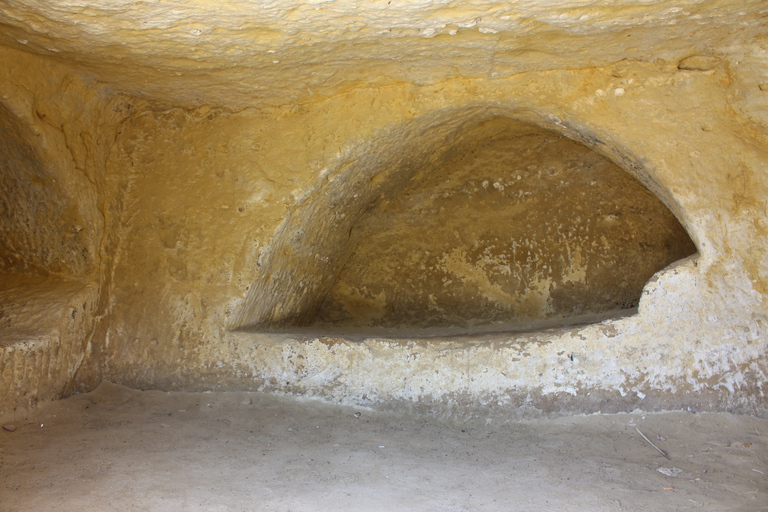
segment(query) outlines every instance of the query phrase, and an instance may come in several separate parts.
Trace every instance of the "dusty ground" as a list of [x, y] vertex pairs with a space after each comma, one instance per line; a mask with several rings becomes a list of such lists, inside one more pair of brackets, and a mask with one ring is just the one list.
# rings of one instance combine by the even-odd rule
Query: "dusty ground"
[[[598, 415], [503, 423], [499, 419], [445, 420], [421, 416], [386, 413], [254, 393], [172, 393], [135, 391], [105, 383], [95, 392], [43, 406], [25, 418], [3, 419], [4, 426], [15, 431], [0, 430], [0, 511], [222, 511], [423, 510], [446, 511], [587, 511], [768, 510], [768, 420], [724, 414], [683, 413]], [[636, 427], [671, 457], [665, 459], [636, 432]], [[665, 476], [658, 468], [671, 470], [676, 476]]]

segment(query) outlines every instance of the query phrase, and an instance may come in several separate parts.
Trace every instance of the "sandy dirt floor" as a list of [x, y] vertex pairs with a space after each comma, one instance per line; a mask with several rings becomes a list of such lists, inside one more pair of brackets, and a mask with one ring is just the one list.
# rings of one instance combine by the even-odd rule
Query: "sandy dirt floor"
[[[496, 419], [447, 420], [412, 414], [388, 413], [325, 404], [317, 401], [252, 393], [173, 393], [136, 391], [104, 383], [97, 391], [39, 407], [27, 416], [0, 420], [0, 506], [1, 511], [628, 511], [768, 511], [768, 421], [752, 417], [702, 413], [674, 413], [599, 415], [507, 422]], [[670, 457], [666, 459], [638, 434], [637, 428]]]

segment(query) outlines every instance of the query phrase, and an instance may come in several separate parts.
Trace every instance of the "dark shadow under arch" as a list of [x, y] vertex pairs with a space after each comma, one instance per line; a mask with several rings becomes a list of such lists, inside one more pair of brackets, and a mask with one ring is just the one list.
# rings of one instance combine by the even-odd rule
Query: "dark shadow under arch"
[[0, 102], [0, 273], [44, 275], [52, 274], [67, 278], [80, 278], [91, 269], [93, 255], [88, 250], [88, 245], [84, 238], [91, 228], [79, 216], [76, 201], [67, 195], [53, 173], [45, 167], [39, 153], [39, 139], [28, 125]]
[[[424, 329], [428, 332], [465, 332], [472, 329], [515, 329], [587, 321], [634, 310], [642, 286], [652, 274], [672, 262], [696, 251], [694, 245], [668, 208], [670, 199], [635, 158], [596, 137], [526, 111], [509, 111], [483, 105], [441, 111], [384, 131], [348, 152], [326, 176], [325, 181], [286, 219], [262, 260], [261, 271], [231, 327], [250, 331], [347, 330], [367, 332]], [[609, 200], [574, 228], [585, 238], [581, 257], [557, 247], [564, 240], [562, 223], [584, 209], [574, 197], [564, 211], [568, 191], [584, 191], [584, 180], [605, 180], [605, 190], [635, 187], [627, 195], [641, 197], [633, 202], [635, 218], [628, 221], [623, 211], [610, 211], [623, 199]], [[592, 263], [581, 261], [604, 234], [589, 232], [600, 219], [615, 226], [605, 232], [634, 226], [635, 245], [640, 248], [653, 238], [651, 250], [621, 251], [614, 260], [619, 268], [614, 275], [642, 266], [628, 281], [631, 294], [606, 291], [613, 277], [586, 278], [611, 259], [601, 252]], [[491, 225], [497, 213], [501, 225], [525, 218], [528, 241], [537, 237], [538, 253], [503, 252], [498, 245], [523, 247], [511, 242], [518, 234]], [[534, 269], [538, 296], [525, 291], [531, 277], [521, 274], [528, 260], [552, 257]], [[459, 202], [467, 215], [477, 217], [477, 230], [471, 220], [445, 214], [451, 207], [450, 198], [463, 190], [466, 194]], [[418, 224], [412, 211], [424, 211], [423, 205], [435, 206], [410, 236], [406, 223]], [[452, 221], [462, 225], [455, 243], [438, 232]], [[542, 236], [557, 222], [560, 235], [551, 242], [551, 255], [542, 244]], [[532, 202], [514, 199], [534, 194], [521, 184], [544, 192], [532, 213]], [[572, 283], [591, 280], [600, 284], [589, 294]], [[482, 228], [494, 236], [469, 240]], [[649, 229], [637, 229], [651, 210], [656, 217], [647, 219]], [[540, 218], [544, 207], [552, 208], [551, 218]], [[491, 173], [482, 171], [483, 162], [494, 167]], [[560, 165], [552, 147], [563, 153]], [[580, 181], [569, 188], [557, 182]], [[530, 166], [525, 164], [525, 151], [530, 153]], [[429, 196], [438, 193], [447, 195], [441, 199]], [[440, 182], [454, 180], [453, 188]], [[644, 261], [626, 261], [635, 255]]]

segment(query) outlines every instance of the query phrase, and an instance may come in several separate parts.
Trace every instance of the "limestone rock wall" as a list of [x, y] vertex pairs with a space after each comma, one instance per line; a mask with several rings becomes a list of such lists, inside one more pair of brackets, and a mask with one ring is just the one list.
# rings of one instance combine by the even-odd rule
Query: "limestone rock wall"
[[[34, 188], [68, 200], [92, 226], [80, 238], [91, 256], [81, 273], [98, 284], [98, 299], [75, 384], [86, 390], [103, 378], [139, 388], [183, 389], [242, 388], [304, 394], [341, 402], [384, 406], [408, 404], [449, 412], [470, 410], [585, 411], [680, 407], [763, 411], [766, 380], [766, 178], [768, 169], [765, 25], [761, 2], [689, 1], [671, 7], [668, 3], [540, 1], [511, 3], [411, 2], [381, 4], [344, 1], [315, 4], [190, 3], [78, 2], [0, 2], [3, 106], [25, 127], [13, 133], [42, 133], [43, 142], [24, 141], [37, 152], [41, 169], [58, 169], [68, 190]], [[254, 333], [235, 330], [268, 320], [301, 326], [318, 311], [320, 291], [332, 288], [352, 228], [403, 168], [425, 169], [433, 158], [459, 144], [468, 130], [496, 119], [509, 119], [574, 140], [613, 162], [651, 191], [689, 234], [699, 253], [656, 274], [643, 290], [637, 315], [592, 324], [529, 333], [390, 339], [382, 335], [328, 337], [305, 333]]]
[[67, 396], [75, 387], [76, 379], [94, 375], [91, 381], [100, 379], [100, 361], [91, 357], [94, 328], [105, 313], [106, 302], [100, 303], [101, 286], [109, 286], [103, 263], [111, 256], [110, 239], [105, 233], [115, 201], [107, 184], [105, 163], [120, 122], [130, 111], [130, 103], [103, 87], [52, 61], [0, 46], [0, 387], [0, 413], [33, 406], [39, 401]]
[[499, 330], [557, 324], [582, 323], [602, 314], [620, 315], [635, 311], [643, 286], [654, 273], [697, 250], [671, 212], [635, 178], [588, 148], [556, 133], [497, 118], [468, 130], [434, 162], [410, 171], [416, 173], [404, 185], [387, 189], [356, 221], [332, 284], [316, 314], [322, 327], [385, 327], [401, 336], [403, 328], [422, 330], [450, 327]]
[[[109, 335], [109, 378], [133, 385], [168, 387], [240, 386], [303, 393], [348, 402], [478, 403], [587, 410], [680, 404], [731, 409], [758, 407], [764, 383], [764, 240], [759, 229], [766, 151], [759, 126], [735, 116], [728, 95], [727, 66], [707, 71], [679, 69], [677, 62], [656, 64], [623, 62], [616, 66], [570, 71], [525, 73], [507, 80], [460, 80], [422, 88], [411, 85], [361, 88], [299, 108], [247, 109], [236, 113], [204, 107], [144, 114], [126, 123], [109, 166], [134, 169], [125, 176], [136, 209], [118, 237], [122, 242]], [[368, 203], [372, 179], [363, 169], [379, 168], [376, 180], [387, 179], [393, 161], [420, 162], [418, 148], [448, 146], [458, 138], [463, 124], [502, 115], [540, 124], [586, 144], [615, 161], [653, 190], [677, 216], [699, 248], [699, 256], [661, 273], [646, 287], [636, 316], [583, 327], [525, 335], [498, 335], [465, 339], [352, 339], [240, 333], [227, 329], [249, 314], [249, 307], [290, 308], [290, 301], [304, 301], [313, 279], [322, 278], [337, 245], [348, 236], [337, 224], [345, 214], [358, 215]]]
[[64, 217], [68, 212], [67, 200], [62, 195], [52, 177], [47, 175], [34, 151], [28, 143], [33, 137], [13, 114], [1, 106], [0, 115], [4, 121], [1, 128], [0, 141], [3, 145], [0, 151], [3, 155], [2, 182], [2, 255], [0, 262], [3, 272], [44, 273], [65, 273], [82, 274], [88, 270], [89, 250], [78, 237], [83, 231], [82, 222], [51, 223], [49, 219]]
[[94, 321], [94, 311], [98, 303], [98, 288], [93, 284], [88, 285], [74, 281], [15, 275], [5, 275], [0, 280], [0, 298], [2, 302], [0, 356], [0, 415], [35, 407], [38, 402], [65, 397], [74, 391], [81, 369], [85, 374]]

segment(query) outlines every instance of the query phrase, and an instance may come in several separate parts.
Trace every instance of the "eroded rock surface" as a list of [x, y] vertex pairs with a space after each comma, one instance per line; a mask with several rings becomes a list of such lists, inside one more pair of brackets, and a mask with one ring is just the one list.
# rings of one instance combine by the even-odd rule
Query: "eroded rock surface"
[[406, 328], [461, 327], [529, 328], [546, 319], [561, 323], [584, 322], [586, 315], [635, 310], [643, 287], [652, 275], [673, 262], [693, 254], [697, 250], [671, 212], [637, 180], [597, 153], [556, 133], [498, 118], [469, 130], [432, 163], [413, 171], [408, 182], [380, 197], [355, 223], [347, 258], [318, 313], [318, 318], [334, 326]]
[[[0, 130], [2, 269], [23, 282], [45, 277], [78, 284], [91, 298], [82, 323], [61, 349], [76, 359], [62, 382], [43, 384], [42, 398], [94, 387], [104, 378], [133, 387], [171, 389], [237, 388], [299, 393], [344, 403], [402, 405], [458, 410], [473, 405], [575, 411], [684, 407], [754, 411], [765, 409], [768, 266], [766, 235], [768, 90], [765, 12], [761, 1], [609, 2], [337, 2], [87, 2], [27, 0], [0, 3]], [[319, 332], [251, 333], [232, 329], [310, 325], [317, 320], [387, 326], [408, 316], [411, 325], [429, 325], [430, 296], [442, 309], [451, 300], [468, 307], [460, 320], [498, 321], [495, 310], [527, 314], [628, 304], [640, 296], [637, 315], [557, 330], [457, 337], [389, 339], [384, 331], [332, 337]], [[486, 141], [484, 161], [493, 167], [516, 156], [499, 130], [473, 139], [472, 132], [495, 123], [531, 126], [541, 139], [528, 159], [490, 174], [459, 154], [469, 141]], [[554, 211], [549, 217], [522, 218], [524, 234], [497, 233], [503, 224], [474, 230], [470, 219], [488, 227], [492, 211], [512, 219], [520, 192], [541, 190], [539, 210]], [[615, 181], [601, 181], [602, 207], [582, 213], [595, 169], [611, 167]], [[32, 386], [13, 384], [16, 364], [3, 356], [3, 381], [12, 409]], [[550, 235], [583, 229], [582, 245], [553, 243]], [[535, 254], [542, 266], [522, 274], [517, 249]], [[462, 190], [487, 198], [485, 209], [471, 210]], [[583, 281], [596, 284], [593, 302], [575, 289]], [[451, 221], [460, 223], [456, 245], [446, 232]], [[32, 374], [51, 364], [28, 360]], [[414, 285], [402, 302], [395, 287]], [[493, 237], [515, 238], [502, 250]], [[650, 274], [695, 250], [697, 255]], [[599, 248], [625, 241], [618, 253]], [[511, 277], [538, 284], [521, 289]], [[547, 300], [526, 300], [531, 289]], [[416, 245], [431, 255], [419, 261]], [[447, 312], [440, 321], [460, 323]], [[415, 286], [424, 275], [432, 284]]]

